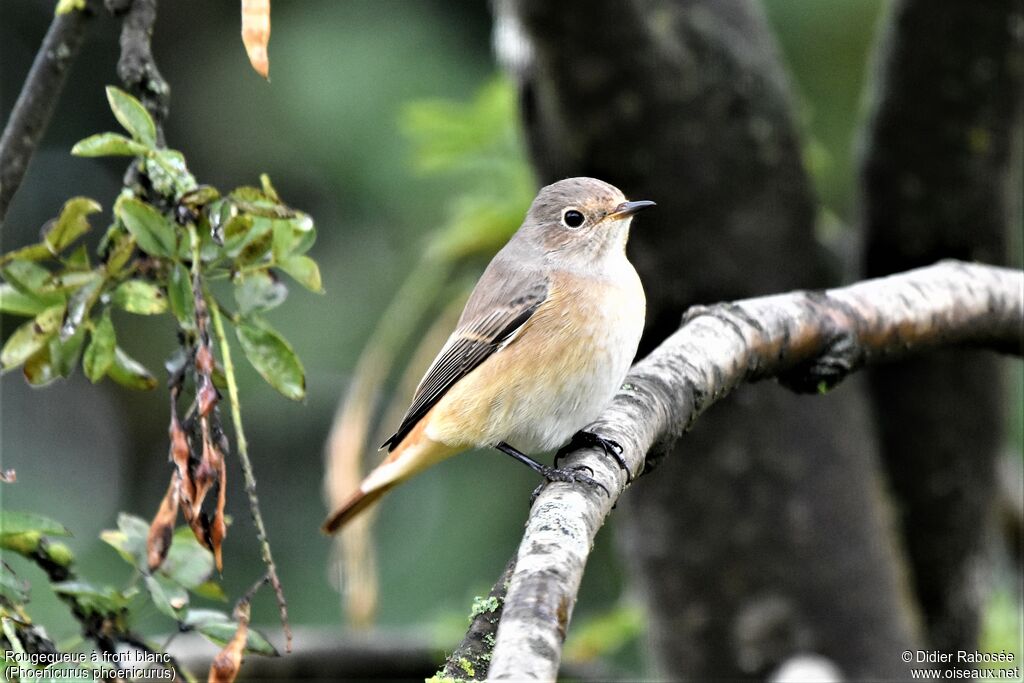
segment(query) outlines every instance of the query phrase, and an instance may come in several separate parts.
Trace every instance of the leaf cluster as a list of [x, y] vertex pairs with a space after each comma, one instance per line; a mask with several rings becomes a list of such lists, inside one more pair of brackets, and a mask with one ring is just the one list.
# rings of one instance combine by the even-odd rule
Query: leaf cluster
[[[90, 136], [73, 146], [72, 154], [89, 157], [118, 155], [132, 157], [145, 186], [126, 188], [114, 203], [113, 218], [94, 255], [78, 240], [91, 229], [90, 219], [102, 209], [96, 201], [83, 197], [70, 198], [57, 217], [44, 226], [41, 241], [0, 256], [0, 312], [31, 318], [9, 336], [0, 352], [0, 370], [21, 367], [29, 383], [42, 386], [71, 373], [81, 360], [84, 373], [94, 383], [106, 377], [133, 389], [152, 389], [156, 378], [120, 345], [113, 311], [150, 316], [170, 313], [184, 332], [193, 334], [197, 328], [195, 302], [197, 294], [219, 308], [234, 326], [239, 343], [251, 364], [267, 382], [290, 399], [303, 399], [305, 389], [304, 368], [289, 343], [266, 321], [264, 314], [284, 302], [288, 292], [282, 273], [313, 292], [322, 292], [320, 269], [307, 254], [317, 236], [311, 217], [284, 204], [267, 177], [262, 175], [260, 187], [239, 187], [225, 194], [195, 181], [180, 151], [158, 147], [155, 123], [140, 101], [113, 87], [106, 89], [111, 110], [128, 135], [110, 132]], [[227, 280], [233, 288], [235, 311], [213, 298], [205, 283]], [[204, 283], [197, 293], [195, 282]]]
[[[216, 645], [223, 646], [235, 636], [239, 625], [224, 609], [193, 605], [194, 599], [226, 603], [227, 599], [214, 574], [214, 562], [211, 552], [195, 540], [187, 526], [178, 529], [166, 560], [158, 570], [151, 572], [147, 566], [146, 545], [149, 524], [140, 518], [125, 514], [119, 515], [118, 528], [104, 531], [101, 536], [134, 570], [126, 583], [120, 586], [90, 581], [76, 576], [73, 553], [66, 545], [53, 539], [71, 535], [61, 523], [35, 513], [5, 510], [0, 527], [0, 549], [20, 555], [41, 566], [49, 577], [51, 590], [68, 604], [74, 617], [81, 622], [85, 637], [135, 644], [141, 640], [132, 633], [133, 622], [151, 605], [175, 622], [177, 631], [196, 631]], [[0, 615], [15, 626], [5, 637], [12, 648], [17, 651], [18, 634], [33, 626], [24, 608], [30, 597], [30, 585], [18, 576], [8, 562], [0, 563]], [[265, 655], [278, 655], [273, 645], [259, 632], [249, 628], [245, 648], [248, 652]], [[146, 644], [153, 651], [160, 651], [158, 647]]]

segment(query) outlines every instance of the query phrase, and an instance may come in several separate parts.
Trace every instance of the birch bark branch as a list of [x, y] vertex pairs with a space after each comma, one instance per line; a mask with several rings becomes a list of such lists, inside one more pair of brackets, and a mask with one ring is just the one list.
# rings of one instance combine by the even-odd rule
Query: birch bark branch
[[[797, 292], [690, 309], [681, 328], [631, 370], [621, 391], [599, 419], [587, 428], [622, 444], [625, 459], [635, 476], [643, 469], [647, 454], [667, 450], [704, 410], [744, 382], [776, 377], [795, 389], [821, 389], [833, 386], [846, 374], [868, 364], [899, 359], [939, 347], [971, 346], [1020, 355], [1024, 352], [1024, 271], [948, 261], [928, 267], [823, 292]], [[608, 498], [598, 489], [559, 483], [548, 485], [533, 504], [518, 553], [493, 651], [489, 679], [556, 679], [562, 647], [586, 561], [596, 534], [626, 485], [626, 476], [607, 456], [589, 448], [569, 455], [566, 465], [586, 465], [613, 494]]]

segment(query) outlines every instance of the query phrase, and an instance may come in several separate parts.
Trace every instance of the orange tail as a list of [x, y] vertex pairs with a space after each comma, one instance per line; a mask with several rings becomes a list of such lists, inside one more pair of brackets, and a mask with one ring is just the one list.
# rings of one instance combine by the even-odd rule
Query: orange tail
[[343, 504], [326, 519], [322, 526], [323, 534], [334, 534], [359, 514], [374, 504], [386, 493], [399, 482], [393, 482], [375, 490], [369, 491], [358, 490]]
[[373, 505], [389, 490], [403, 481], [432, 465], [462, 450], [431, 440], [422, 434], [424, 421], [423, 420], [379, 466], [369, 473], [352, 496], [327, 518], [322, 527], [323, 533], [334, 534], [361, 512]]

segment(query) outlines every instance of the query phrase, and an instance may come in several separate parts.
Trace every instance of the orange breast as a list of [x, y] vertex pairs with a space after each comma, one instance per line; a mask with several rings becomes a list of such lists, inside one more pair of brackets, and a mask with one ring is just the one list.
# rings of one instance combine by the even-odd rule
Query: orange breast
[[619, 387], [635, 353], [644, 321], [644, 298], [635, 274], [628, 282], [585, 281], [555, 278], [550, 297], [505, 348], [499, 351], [452, 387], [437, 405], [426, 428], [427, 437], [454, 446], [490, 445], [504, 440], [527, 452], [548, 450], [564, 443], [573, 433], [592, 420]]

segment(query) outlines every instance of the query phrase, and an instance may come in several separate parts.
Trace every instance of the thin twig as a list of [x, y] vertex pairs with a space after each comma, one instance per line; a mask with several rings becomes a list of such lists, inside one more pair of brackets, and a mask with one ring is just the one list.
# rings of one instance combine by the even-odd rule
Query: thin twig
[[98, 0], [87, 0], [84, 9], [71, 11], [54, 17], [28, 74], [0, 139], [0, 225], [2, 225], [10, 203], [21, 184], [31, 159], [48, 125], [63, 87], [69, 67], [79, 53], [89, 22], [98, 8]]
[[286, 642], [285, 650], [291, 653], [292, 643], [292, 633], [288, 619], [287, 604], [272, 554], [256, 491], [256, 482], [248, 452], [248, 447], [242, 424], [238, 389], [232, 357], [221, 313], [216, 304], [209, 307], [215, 333], [220, 348], [231, 408], [231, 413], [236, 439], [236, 449], [244, 476], [251, 514], [256, 530], [261, 550], [261, 557], [267, 569], [267, 577], [275, 593]]
[[[939, 347], [967, 345], [1021, 355], [1024, 350], [1024, 271], [945, 261], [937, 265], [824, 292], [802, 292], [758, 298], [692, 310], [681, 328], [631, 370], [621, 391], [597, 421], [585, 429], [618, 441], [632, 473], [640, 473], [648, 453], [665, 452], [703, 411], [745, 382], [777, 377], [793, 388], [826, 391], [849, 373], [865, 365], [901, 358]], [[567, 466], [585, 465], [613, 495], [607, 497], [600, 489], [557, 483], [547, 485], [532, 507], [507, 595], [488, 677], [555, 680], [563, 642], [594, 537], [626, 485], [626, 474], [597, 449], [583, 449], [568, 455]]]
[[157, 68], [151, 49], [151, 39], [157, 15], [157, 0], [106, 0], [107, 9], [117, 16], [123, 16], [120, 43], [121, 52], [117, 65], [118, 76], [128, 92], [140, 100], [152, 116], [156, 125], [158, 145], [164, 145], [163, 122], [169, 113], [170, 87]]

